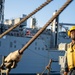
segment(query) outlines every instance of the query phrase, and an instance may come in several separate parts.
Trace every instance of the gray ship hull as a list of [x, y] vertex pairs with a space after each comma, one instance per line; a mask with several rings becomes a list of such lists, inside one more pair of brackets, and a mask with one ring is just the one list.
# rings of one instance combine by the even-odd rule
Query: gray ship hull
[[[32, 75], [31, 74], [33, 75], [38, 74], [43, 72], [48, 64], [50, 59], [54, 60], [53, 61], [51, 65], [51, 74], [58, 74], [56, 75], [60, 74], [60, 69], [59, 60], [59, 56], [60, 56], [64, 55], [64, 51], [52, 50], [44, 50], [46, 49], [43, 50], [42, 48], [44, 45], [42, 40], [40, 39], [36, 39], [27, 49], [23, 54], [23, 55], [20, 62], [18, 64], [16, 68], [11, 70], [10, 74], [17, 74], [15, 75], [19, 74], [17, 75], [21, 74], [20, 75], [24, 74], [25, 75], [30, 75], [28, 74]], [[21, 48], [30, 38], [19, 37], [9, 36], [5, 36], [1, 39], [0, 40], [0, 55], [5, 56], [6, 56], [10, 53]], [[38, 46], [39, 47], [35, 46], [35, 42], [37, 42]], [[48, 73], [48, 70], [46, 70], [45, 73]], [[12, 46], [11, 44], [12, 41]]]

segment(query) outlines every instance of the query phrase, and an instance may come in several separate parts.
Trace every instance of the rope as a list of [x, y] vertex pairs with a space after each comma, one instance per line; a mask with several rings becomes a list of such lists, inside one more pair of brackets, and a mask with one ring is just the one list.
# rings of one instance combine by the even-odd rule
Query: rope
[[44, 74], [47, 69], [46, 69], [40, 74], [43, 75]]
[[1, 38], [8, 33], [18, 26], [29, 18], [41, 9], [52, 1], [53, 0], [47, 0], [46, 2], [41, 5], [32, 12], [27, 16], [21, 20], [21, 21], [14, 25], [10, 28], [1, 34], [0, 37]]
[[51, 23], [63, 10], [74, 0], [67, 0], [67, 1], [56, 13], [44, 26], [44, 27], [39, 30], [33, 37], [34, 38], [31, 38], [27, 44], [22, 48], [21, 47], [20, 53], [23, 53], [26, 49], [26, 47], [27, 49], [29, 45], [42, 33]]

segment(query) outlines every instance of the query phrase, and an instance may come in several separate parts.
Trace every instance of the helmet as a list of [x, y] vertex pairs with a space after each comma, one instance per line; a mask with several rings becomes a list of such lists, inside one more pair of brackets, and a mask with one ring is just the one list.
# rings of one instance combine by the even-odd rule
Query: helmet
[[68, 36], [70, 37], [72, 29], [73, 30], [75, 30], [75, 26], [72, 26], [68, 32]]

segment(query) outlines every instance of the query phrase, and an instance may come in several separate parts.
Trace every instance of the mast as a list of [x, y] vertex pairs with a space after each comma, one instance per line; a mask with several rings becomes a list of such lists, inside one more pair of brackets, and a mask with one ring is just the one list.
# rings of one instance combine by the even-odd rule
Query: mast
[[[57, 43], [58, 33], [58, 29], [59, 19], [59, 15], [53, 20], [52, 25], [52, 27], [51, 28], [53, 33], [53, 37], [52, 38], [54, 39], [54, 43], [53, 44], [54, 48], [57, 48]], [[57, 11], [57, 10], [52, 14], [55, 15]]]
[[0, 0], [0, 33], [2, 33], [2, 30], [4, 22], [4, 4], [5, 0]]

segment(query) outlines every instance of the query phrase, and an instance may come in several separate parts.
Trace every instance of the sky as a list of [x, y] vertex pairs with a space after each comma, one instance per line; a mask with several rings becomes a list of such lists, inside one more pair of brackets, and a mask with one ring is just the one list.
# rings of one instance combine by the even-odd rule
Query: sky
[[[22, 17], [23, 14], [26, 14], [27, 15], [33, 11], [43, 3], [47, 0], [5, 0], [4, 7], [4, 18], [7, 19], [12, 19], [20, 17]], [[56, 11], [54, 10], [59, 10], [59, 8], [68, 0], [54, 0], [46, 6], [35, 14], [35, 15], [32, 16], [35, 17], [37, 21], [37, 26], [40, 27], [44, 26], [52, 16], [54, 14], [52, 13]], [[62, 23], [62, 22], [65, 23], [75, 23], [75, 7], [74, 9], [75, 5], [75, 0], [73, 0], [71, 4], [59, 15], [59, 22]], [[27, 25], [29, 28], [30, 22], [30, 17], [27, 21]]]

